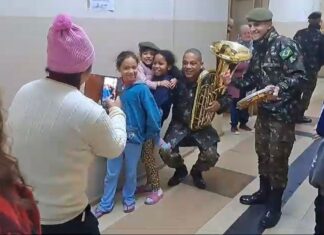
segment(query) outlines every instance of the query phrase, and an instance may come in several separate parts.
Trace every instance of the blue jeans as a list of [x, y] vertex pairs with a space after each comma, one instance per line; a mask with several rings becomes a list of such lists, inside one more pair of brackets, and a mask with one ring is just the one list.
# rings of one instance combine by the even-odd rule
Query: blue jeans
[[142, 145], [138, 144], [127, 143], [123, 153], [118, 157], [111, 160], [107, 160], [107, 173], [104, 182], [104, 194], [101, 199], [99, 206], [99, 209], [104, 212], [111, 211], [114, 206], [114, 200], [118, 182], [119, 177], [122, 167], [123, 163], [125, 163], [125, 180], [122, 192], [123, 203], [129, 206], [135, 203], [135, 192], [137, 184], [137, 169], [139, 160], [141, 155]]
[[249, 117], [248, 109], [240, 110], [239, 111], [236, 107], [237, 103], [241, 98], [232, 98], [231, 111], [230, 109], [231, 115], [231, 126], [233, 127], [237, 127], [238, 123], [240, 122], [241, 125], [247, 124]]

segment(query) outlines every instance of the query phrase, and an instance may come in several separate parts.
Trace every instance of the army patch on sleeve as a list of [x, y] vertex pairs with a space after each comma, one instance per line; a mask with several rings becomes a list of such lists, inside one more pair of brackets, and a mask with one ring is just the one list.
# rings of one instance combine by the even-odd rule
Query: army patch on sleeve
[[288, 48], [283, 49], [279, 54], [282, 59], [285, 60], [290, 57], [290, 56], [294, 54], [290, 47], [286, 47]]

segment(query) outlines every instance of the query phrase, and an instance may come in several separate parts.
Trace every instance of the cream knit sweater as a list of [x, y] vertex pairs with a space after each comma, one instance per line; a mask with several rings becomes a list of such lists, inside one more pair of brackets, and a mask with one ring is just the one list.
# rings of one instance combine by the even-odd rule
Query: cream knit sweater
[[[84, 210], [88, 203], [86, 194], [88, 167], [96, 155], [108, 158], [116, 157], [123, 151], [126, 141], [125, 115], [121, 109], [116, 107], [111, 108], [108, 116], [103, 108], [93, 101], [86, 97], [74, 87], [48, 79], [42, 79], [28, 83], [21, 88], [16, 95], [9, 110], [8, 122], [9, 134], [12, 139], [12, 155], [16, 157], [26, 183], [32, 186], [34, 195], [37, 201], [41, 216], [41, 223], [46, 225], [53, 224], [59, 224], [69, 221], [78, 215]], [[92, 182], [98, 184], [102, 182]]]

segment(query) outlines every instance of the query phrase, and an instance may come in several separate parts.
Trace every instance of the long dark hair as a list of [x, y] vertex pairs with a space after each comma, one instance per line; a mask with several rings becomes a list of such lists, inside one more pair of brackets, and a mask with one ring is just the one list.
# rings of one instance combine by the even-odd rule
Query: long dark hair
[[[20, 173], [19, 168], [17, 162], [17, 160], [9, 154], [7, 149], [5, 149], [9, 147], [7, 145], [6, 136], [4, 130], [4, 122], [3, 111], [1, 108], [0, 113], [0, 195], [4, 196], [6, 198], [11, 201], [15, 201], [15, 203], [17, 203], [11, 193], [13, 188], [14, 188], [17, 183], [22, 183], [20, 184], [25, 185], [23, 178]], [[19, 203], [23, 203], [24, 205], [28, 205], [26, 200], [22, 199], [21, 198], [18, 202]], [[2, 107], [1, 104], [1, 100], [0, 103], [0, 107]]]
[[[55, 72], [50, 70], [51, 69], [46, 68], [46, 71], [48, 74], [47, 78], [70, 85], [75, 87], [78, 89], [80, 89], [81, 83], [81, 77], [82, 73], [78, 73], [68, 74]], [[92, 66], [91, 66], [84, 72], [91, 72]]]
[[174, 78], [180, 79], [181, 75], [181, 72], [176, 65], [176, 59], [174, 55], [171, 51], [167, 50], [160, 50], [155, 54], [157, 55], [159, 54], [163, 56], [167, 63], [167, 65], [171, 67], [171, 68], [168, 73], [168, 75], [172, 76]]

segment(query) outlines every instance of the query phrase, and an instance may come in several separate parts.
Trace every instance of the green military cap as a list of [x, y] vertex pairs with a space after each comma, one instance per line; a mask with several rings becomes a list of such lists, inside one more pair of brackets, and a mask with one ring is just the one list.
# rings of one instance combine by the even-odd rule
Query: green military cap
[[308, 16], [308, 19], [320, 19], [322, 14], [321, 12], [317, 11], [313, 12]]
[[150, 49], [154, 51], [158, 51], [160, 50], [159, 47], [157, 47], [154, 43], [147, 41], [145, 42], [141, 42], [138, 44], [139, 48], [140, 51], [144, 51], [146, 49]]
[[271, 21], [273, 16], [272, 12], [269, 10], [265, 8], [254, 8], [247, 14], [246, 18], [248, 21], [261, 22]]

